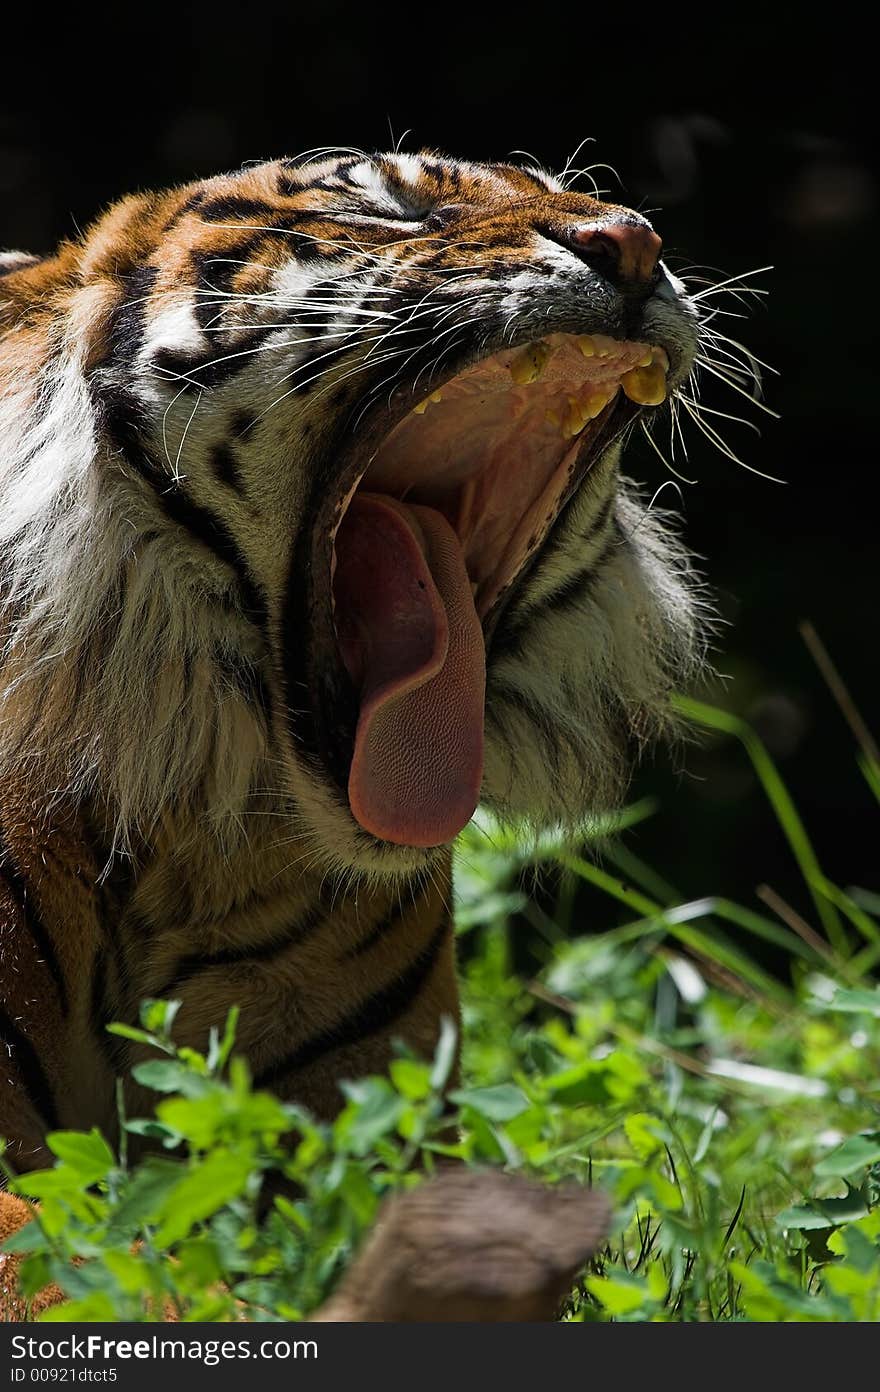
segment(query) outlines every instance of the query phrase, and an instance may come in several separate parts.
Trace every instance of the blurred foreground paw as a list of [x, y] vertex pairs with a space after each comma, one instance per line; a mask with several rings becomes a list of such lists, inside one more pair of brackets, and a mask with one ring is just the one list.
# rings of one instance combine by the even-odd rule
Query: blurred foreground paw
[[387, 1201], [362, 1251], [347, 1272], [337, 1293], [312, 1317], [323, 1321], [470, 1322], [520, 1322], [552, 1320], [576, 1275], [605, 1238], [610, 1224], [610, 1203], [601, 1192], [572, 1185], [543, 1186], [515, 1176], [493, 1172], [456, 1171], [443, 1174]]

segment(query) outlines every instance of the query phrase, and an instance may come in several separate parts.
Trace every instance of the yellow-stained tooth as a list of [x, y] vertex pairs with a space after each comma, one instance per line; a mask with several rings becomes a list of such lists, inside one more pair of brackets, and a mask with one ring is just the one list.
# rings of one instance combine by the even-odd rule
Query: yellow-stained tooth
[[666, 399], [666, 384], [665, 373], [660, 362], [654, 362], [650, 366], [634, 368], [622, 376], [621, 385], [626, 396], [637, 405], [659, 405]]
[[607, 335], [597, 334], [592, 336], [596, 355], [602, 358], [610, 356], [618, 350], [620, 344], [615, 340]]
[[591, 417], [587, 406], [575, 397], [569, 397], [569, 409], [562, 424], [562, 434], [564, 438], [572, 438], [581, 432]]
[[441, 402], [442, 398], [442, 394], [439, 390], [431, 395], [429, 399], [431, 403], [437, 404]]
[[587, 397], [582, 408], [587, 420], [593, 420], [600, 415], [614, 395], [617, 389], [616, 385], [612, 390], [598, 391]]
[[636, 366], [640, 368], [650, 366], [654, 359], [655, 348], [647, 346], [642, 354], [637, 361]]
[[527, 385], [532, 383], [540, 377], [550, 353], [548, 345], [542, 342], [538, 342], [529, 346], [517, 358], [513, 359], [510, 365], [511, 377], [516, 385]]
[[655, 345], [652, 349], [652, 362], [660, 364], [665, 374], [669, 369], [669, 359], [667, 354], [663, 348]]
[[428, 400], [427, 398], [413, 408], [412, 414], [421, 415], [425, 413], [428, 405]]
[[584, 357], [590, 358], [596, 356], [596, 348], [592, 337], [588, 335], [583, 335], [578, 337], [578, 343], [580, 350]]

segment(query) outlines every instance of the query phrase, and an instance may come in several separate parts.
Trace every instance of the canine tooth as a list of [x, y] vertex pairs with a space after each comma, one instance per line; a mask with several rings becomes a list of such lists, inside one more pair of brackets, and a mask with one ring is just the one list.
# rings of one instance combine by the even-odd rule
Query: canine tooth
[[649, 346], [644, 349], [641, 355], [637, 360], [636, 365], [639, 368], [650, 366], [654, 359], [654, 355], [655, 349]]
[[596, 355], [596, 349], [594, 341], [592, 337], [588, 335], [583, 335], [578, 337], [578, 345], [583, 356], [589, 358]]
[[616, 340], [608, 336], [600, 334], [593, 335], [596, 355], [602, 358], [607, 357], [616, 352], [619, 346]]
[[663, 369], [664, 373], [668, 373], [669, 367], [669, 359], [667, 354], [663, 348], [655, 345], [652, 349], [652, 361], [661, 365]]
[[562, 424], [562, 433], [564, 438], [572, 438], [581, 432], [589, 418], [580, 402], [572, 396], [569, 400], [569, 409]]
[[510, 368], [512, 378], [516, 385], [527, 385], [532, 383], [540, 377], [550, 353], [549, 347], [544, 342], [538, 342], [528, 347], [516, 358], [511, 361]]
[[626, 396], [637, 405], [659, 405], [666, 399], [666, 387], [665, 374], [660, 363], [656, 362], [649, 366], [632, 369], [621, 377], [621, 385]]
[[591, 394], [585, 401], [582, 408], [585, 414], [587, 420], [595, 419], [605, 408], [614, 394], [614, 391], [606, 392], [599, 392]]

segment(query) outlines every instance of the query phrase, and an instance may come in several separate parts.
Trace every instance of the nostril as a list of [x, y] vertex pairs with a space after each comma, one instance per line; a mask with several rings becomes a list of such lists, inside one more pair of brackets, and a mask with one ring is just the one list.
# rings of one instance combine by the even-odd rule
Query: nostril
[[641, 288], [649, 287], [656, 281], [662, 241], [647, 223], [633, 221], [606, 223], [602, 226], [576, 226], [567, 230], [565, 240], [572, 250], [607, 278], [622, 287]]
[[620, 264], [619, 248], [612, 238], [608, 237], [601, 231], [590, 229], [577, 229], [570, 238], [571, 245], [581, 258], [607, 279], [617, 283], [620, 278]]

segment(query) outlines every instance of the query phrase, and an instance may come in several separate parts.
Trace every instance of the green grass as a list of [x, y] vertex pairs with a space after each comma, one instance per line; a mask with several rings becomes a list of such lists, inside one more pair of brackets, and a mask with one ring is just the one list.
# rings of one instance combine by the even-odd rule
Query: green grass
[[[153, 1319], [170, 1301], [185, 1319], [230, 1319], [242, 1302], [252, 1319], [302, 1319], [329, 1293], [388, 1190], [413, 1183], [443, 1154], [532, 1174], [551, 1184], [568, 1177], [607, 1188], [617, 1205], [610, 1241], [573, 1290], [565, 1317], [574, 1320], [880, 1320], [880, 990], [870, 974], [880, 958], [877, 896], [831, 885], [776, 768], [753, 731], [723, 711], [681, 700], [682, 713], [721, 736], [740, 739], [782, 827], [813, 907], [809, 922], [766, 891], [761, 912], [718, 898], [682, 900], [627, 845], [626, 827], [657, 811], [638, 803], [609, 825], [584, 830], [584, 842], [600, 841], [599, 856], [548, 834], [535, 847], [481, 815], [462, 836], [457, 855], [457, 920], [462, 940], [464, 1083], [454, 1094], [461, 1140], [450, 1146], [439, 1100], [454, 1048], [450, 1026], [433, 1062], [399, 1054], [389, 1078], [347, 1084], [345, 1108], [331, 1127], [252, 1089], [246, 1067], [234, 1057], [234, 1018], [204, 1057], [173, 1046], [173, 1007], [153, 1002], [143, 1009], [143, 1031], [157, 1055], [134, 1071], [159, 1096], [156, 1119], [126, 1122], [127, 1131], [152, 1136], [160, 1152], [132, 1167], [95, 1134], [61, 1133], [51, 1142], [59, 1164], [14, 1186], [41, 1199], [41, 1218], [28, 1229], [27, 1290], [58, 1280], [71, 1300], [46, 1318]], [[583, 934], [579, 918], [599, 894], [618, 902], [620, 923], [606, 932]], [[279, 1172], [299, 1187], [299, 1195], [260, 1206], [261, 1190]], [[783, 950], [791, 967], [781, 980], [762, 966], [762, 944]], [[538, 966], [524, 975], [516, 967], [523, 932], [538, 945]], [[870, 786], [880, 787], [872, 752], [860, 762]]]

